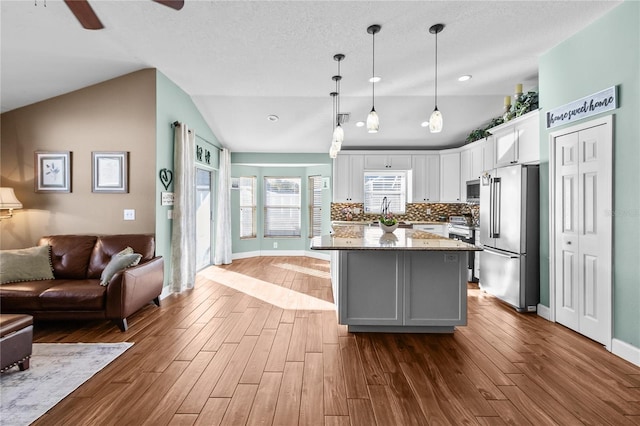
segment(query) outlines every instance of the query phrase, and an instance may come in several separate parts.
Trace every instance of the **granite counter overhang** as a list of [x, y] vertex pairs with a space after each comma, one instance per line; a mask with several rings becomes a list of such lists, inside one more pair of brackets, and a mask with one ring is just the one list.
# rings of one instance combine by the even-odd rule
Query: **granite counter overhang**
[[480, 247], [460, 241], [441, 237], [431, 233], [417, 230], [400, 228], [391, 233], [385, 233], [378, 227], [353, 225], [349, 226], [336, 226], [333, 234], [313, 238], [311, 244], [311, 250], [359, 250], [418, 251], [483, 251]]
[[[347, 225], [364, 226], [372, 226], [377, 224], [377, 220], [356, 220], [352, 221], [336, 220], [331, 221], [332, 226], [336, 225], [339, 226]], [[446, 221], [401, 221], [408, 225], [421, 225], [425, 224], [430, 225], [447, 225], [450, 223]]]

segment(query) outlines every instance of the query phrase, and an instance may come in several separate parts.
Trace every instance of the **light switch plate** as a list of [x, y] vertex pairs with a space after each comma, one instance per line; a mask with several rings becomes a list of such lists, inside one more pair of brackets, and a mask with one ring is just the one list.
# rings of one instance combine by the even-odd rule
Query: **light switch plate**
[[135, 210], [133, 209], [124, 209], [124, 220], [135, 220]]

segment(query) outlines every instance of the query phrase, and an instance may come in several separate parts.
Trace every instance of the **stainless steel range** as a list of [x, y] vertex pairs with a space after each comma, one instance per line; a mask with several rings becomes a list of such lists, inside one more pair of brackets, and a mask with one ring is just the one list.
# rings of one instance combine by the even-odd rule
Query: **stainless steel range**
[[[475, 244], [475, 228], [472, 224], [471, 216], [450, 216], [448, 230], [450, 239], [456, 239], [471, 244]], [[468, 281], [474, 281], [475, 279], [473, 275], [474, 267], [474, 260], [475, 256], [471, 253], [467, 253], [468, 257]]]

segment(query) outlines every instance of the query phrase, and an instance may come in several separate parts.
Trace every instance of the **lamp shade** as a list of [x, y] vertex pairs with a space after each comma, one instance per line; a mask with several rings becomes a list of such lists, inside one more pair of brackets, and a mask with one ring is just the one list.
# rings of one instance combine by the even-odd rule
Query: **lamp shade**
[[330, 148], [329, 153], [330, 158], [334, 159], [336, 158], [339, 151], [340, 150], [336, 147], [335, 143], [332, 143]]
[[24, 208], [22, 204], [15, 195], [13, 188], [5, 187], [0, 187], [0, 209], [19, 209]]
[[333, 141], [335, 141], [341, 144], [344, 140], [344, 131], [340, 124], [338, 123], [334, 130], [333, 135]]
[[374, 108], [373, 110], [373, 107], [367, 118], [367, 129], [369, 133], [377, 133], [379, 129], [379, 118]]
[[438, 109], [437, 110], [437, 106], [432, 113], [429, 120], [429, 128], [431, 133], [438, 133], [442, 131], [443, 125], [443, 119], [442, 115]]

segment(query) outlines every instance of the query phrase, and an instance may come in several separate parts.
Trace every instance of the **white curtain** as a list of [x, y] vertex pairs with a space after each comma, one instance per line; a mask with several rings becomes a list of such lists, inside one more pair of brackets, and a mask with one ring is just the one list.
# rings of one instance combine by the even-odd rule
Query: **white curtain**
[[214, 261], [214, 265], [228, 264], [232, 263], [232, 245], [231, 222], [231, 208], [230, 204], [231, 184], [230, 169], [231, 167], [229, 150], [225, 148], [220, 152], [218, 186], [218, 196], [216, 208], [216, 235]]
[[196, 269], [195, 194], [195, 132], [189, 130], [187, 125], [178, 123], [175, 127], [174, 144], [174, 193], [173, 220], [171, 242], [171, 288], [173, 292], [180, 292], [194, 287]]

